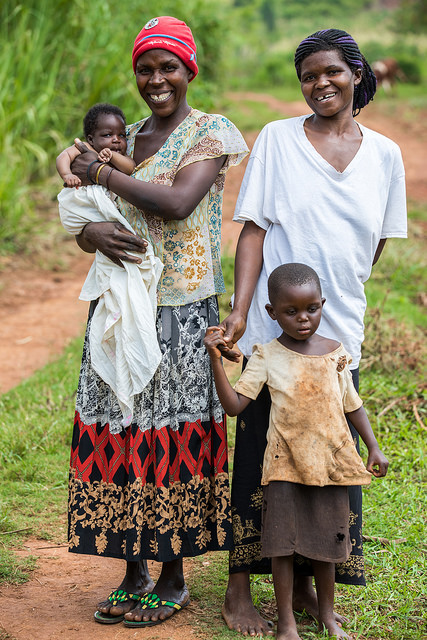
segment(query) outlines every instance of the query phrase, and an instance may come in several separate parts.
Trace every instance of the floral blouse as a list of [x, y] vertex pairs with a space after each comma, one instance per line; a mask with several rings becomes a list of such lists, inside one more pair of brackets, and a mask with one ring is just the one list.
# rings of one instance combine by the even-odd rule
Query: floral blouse
[[[248, 152], [246, 143], [237, 128], [225, 117], [215, 114], [206, 114], [192, 108], [190, 113], [172, 133], [159, 150], [136, 167], [132, 176], [142, 181], [168, 185], [172, 185], [177, 172], [184, 167], [195, 162], [224, 155], [228, 156], [213, 185], [192, 213], [184, 220], [166, 220], [146, 213], [120, 198], [116, 201], [121, 213], [129, 222], [137, 234], [151, 242], [155, 254], [164, 264], [164, 269], [158, 285], [158, 304], [164, 306], [181, 306], [225, 291], [220, 261], [221, 224], [223, 193], [226, 172], [230, 166], [239, 164]], [[145, 119], [127, 126], [128, 154], [133, 156], [136, 135], [145, 123]]]

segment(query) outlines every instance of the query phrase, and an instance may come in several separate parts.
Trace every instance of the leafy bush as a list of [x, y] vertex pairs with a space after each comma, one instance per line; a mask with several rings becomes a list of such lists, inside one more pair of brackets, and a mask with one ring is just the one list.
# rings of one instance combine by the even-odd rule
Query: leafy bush
[[83, 0], [31, 0], [18, 4], [13, 0], [3, 0], [0, 11], [0, 35], [2, 46], [0, 53], [0, 112], [2, 119], [2, 135], [0, 139], [0, 238], [2, 250], [19, 247], [21, 239], [34, 222], [30, 217], [34, 206], [32, 193], [37, 182], [53, 174], [55, 155], [77, 135], [82, 135], [82, 117], [93, 103], [106, 101], [121, 105], [130, 123], [148, 113], [136, 90], [131, 64], [131, 52], [135, 36], [147, 20], [156, 15], [175, 15], [190, 23], [197, 41], [200, 75], [190, 86], [190, 100], [196, 100], [195, 106], [210, 109], [212, 105], [212, 86], [221, 74], [220, 48], [218, 44], [227, 34], [227, 24], [220, 9], [227, 0], [219, 0], [213, 5], [202, 0], [147, 0], [142, 4], [136, 0], [130, 0], [121, 6], [111, 0], [97, 0], [87, 3]]

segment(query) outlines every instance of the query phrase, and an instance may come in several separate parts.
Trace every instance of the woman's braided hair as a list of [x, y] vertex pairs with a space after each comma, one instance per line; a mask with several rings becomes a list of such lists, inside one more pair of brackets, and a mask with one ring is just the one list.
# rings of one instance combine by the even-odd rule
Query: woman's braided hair
[[352, 70], [361, 69], [362, 75], [360, 84], [355, 87], [353, 105], [353, 116], [357, 116], [362, 108], [368, 104], [373, 98], [376, 91], [376, 77], [370, 66], [360, 51], [358, 45], [348, 33], [342, 30], [334, 29], [325, 29], [317, 32], [309, 36], [302, 41], [297, 48], [294, 59], [297, 75], [301, 81], [301, 65], [303, 60], [310, 55], [319, 51], [331, 50], [335, 50], [339, 51], [342, 58]]

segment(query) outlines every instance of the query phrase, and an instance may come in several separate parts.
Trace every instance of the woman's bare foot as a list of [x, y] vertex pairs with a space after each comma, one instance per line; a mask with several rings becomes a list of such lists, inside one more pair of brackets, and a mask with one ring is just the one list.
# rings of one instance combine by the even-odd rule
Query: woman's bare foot
[[[182, 560], [177, 560], [163, 564], [162, 570], [159, 578], [156, 584], [152, 590], [161, 600], [165, 600], [183, 606], [189, 603], [189, 592], [183, 576], [182, 564]], [[150, 622], [154, 623], [165, 620], [172, 616], [177, 610], [167, 606], [161, 606], [151, 609], [142, 609], [140, 602], [125, 615], [125, 620], [133, 622]]]
[[[126, 573], [122, 582], [118, 588], [132, 594], [141, 595], [153, 589], [154, 583], [149, 574], [146, 560], [138, 562], [128, 562], [126, 566]], [[108, 600], [100, 602], [97, 606], [97, 610], [104, 614], [114, 616], [121, 616], [134, 608], [137, 602], [136, 600], [132, 600], [114, 605]]]
[[[301, 576], [295, 575], [294, 581], [293, 598], [293, 610], [299, 612], [305, 611], [307, 614], [318, 620], [318, 604], [317, 595], [313, 585], [311, 576]], [[342, 625], [348, 623], [348, 619], [334, 611], [333, 613], [335, 621], [338, 625]]]
[[234, 630], [247, 636], [274, 635], [273, 627], [273, 623], [262, 618], [254, 606], [251, 597], [249, 572], [244, 572], [229, 574], [229, 580], [222, 612], [223, 618], [230, 630]]

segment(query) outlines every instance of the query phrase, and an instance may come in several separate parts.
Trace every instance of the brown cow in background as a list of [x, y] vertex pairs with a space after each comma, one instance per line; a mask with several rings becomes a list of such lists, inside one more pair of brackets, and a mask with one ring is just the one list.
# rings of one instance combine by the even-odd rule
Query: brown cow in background
[[383, 86], [384, 90], [387, 91], [393, 90], [397, 79], [404, 80], [404, 75], [396, 60], [392, 58], [388, 58], [376, 61], [371, 65], [376, 77], [378, 86]]

